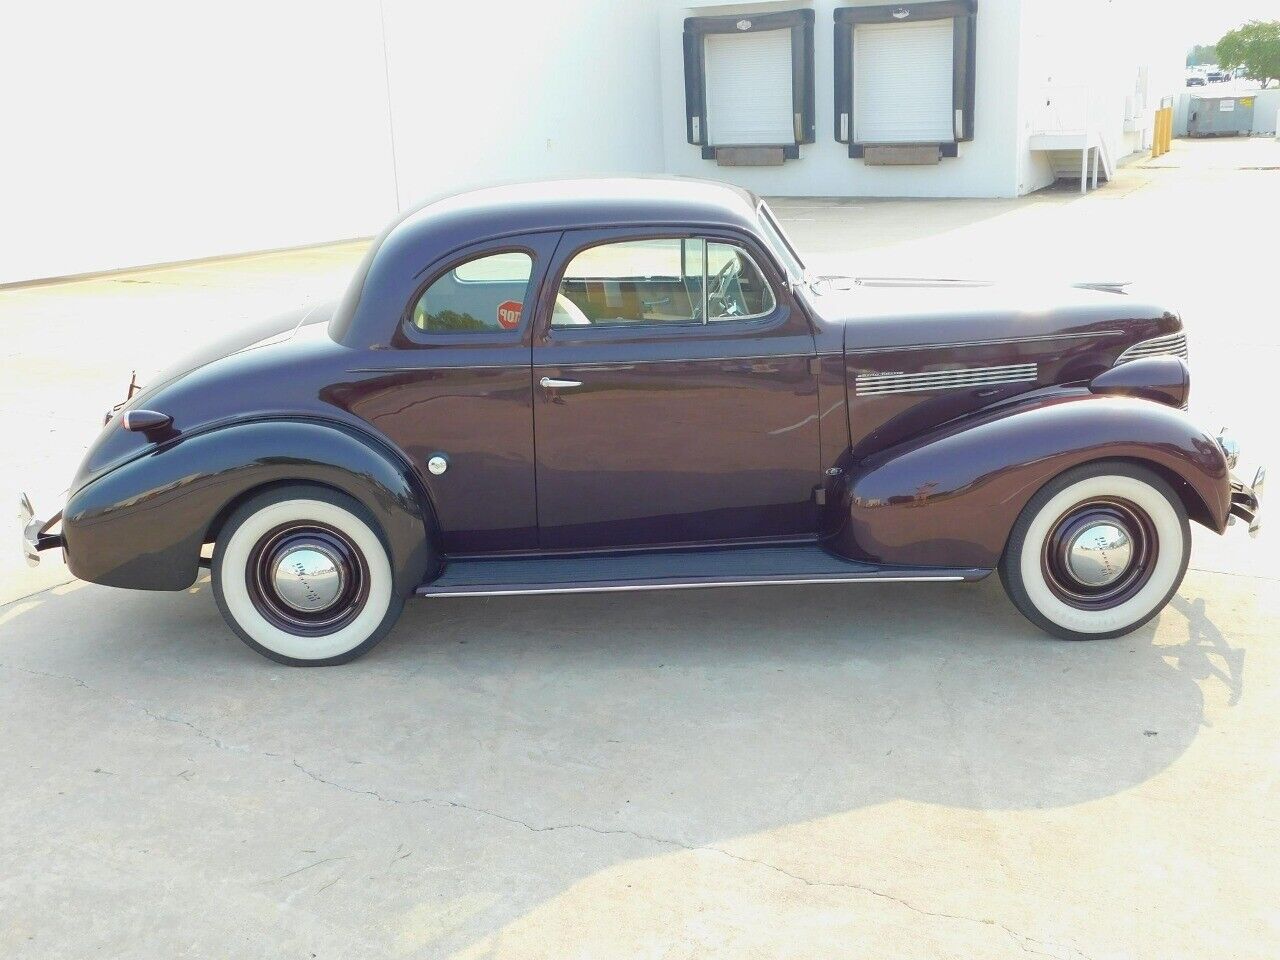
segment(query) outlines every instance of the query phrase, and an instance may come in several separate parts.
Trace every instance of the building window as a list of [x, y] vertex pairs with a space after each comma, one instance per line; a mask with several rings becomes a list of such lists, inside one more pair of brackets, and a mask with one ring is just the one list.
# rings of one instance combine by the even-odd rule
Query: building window
[[949, 18], [894, 24], [865, 24], [853, 32], [853, 139], [860, 144], [904, 144], [949, 142], [955, 139], [953, 124], [952, 56], [953, 20]]
[[768, 165], [799, 157], [799, 146], [814, 140], [813, 11], [808, 9], [764, 14], [689, 18], [685, 20], [684, 37], [687, 142], [701, 147], [703, 157], [727, 165]]
[[835, 139], [848, 144], [850, 157], [864, 157], [868, 162], [925, 163], [956, 156], [958, 143], [973, 139], [976, 0], [944, 0], [907, 6], [846, 7], [835, 10]]

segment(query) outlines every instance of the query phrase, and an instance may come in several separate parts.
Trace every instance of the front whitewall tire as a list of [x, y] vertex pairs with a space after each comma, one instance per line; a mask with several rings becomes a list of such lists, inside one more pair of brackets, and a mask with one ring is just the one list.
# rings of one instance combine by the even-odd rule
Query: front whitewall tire
[[[366, 652], [391, 629], [404, 603], [397, 594], [389, 554], [372, 518], [357, 502], [339, 493], [314, 488], [294, 487], [269, 492], [246, 503], [227, 521], [215, 547], [212, 577], [215, 596], [226, 621], [247, 644], [272, 659], [293, 665], [324, 665], [345, 662]], [[256, 601], [251, 585], [256, 552], [274, 532], [297, 524], [305, 529], [308, 524], [337, 533], [355, 552], [362, 587], [358, 601], [352, 601], [350, 613], [330, 631], [301, 632], [284, 628], [265, 613], [260, 593]]]
[[[1165, 481], [1149, 469], [1126, 463], [1097, 463], [1071, 470], [1047, 484], [1027, 505], [1014, 528], [999, 570], [1010, 598], [1023, 614], [1047, 632], [1069, 639], [1113, 638], [1133, 631], [1157, 614], [1178, 589], [1188, 564], [1190, 543], [1189, 528], [1185, 507]], [[1045, 546], [1059, 522], [1077, 506], [1107, 500], [1120, 500], [1145, 515], [1147, 536], [1154, 538], [1154, 555], [1139, 587], [1112, 605], [1086, 609], [1067, 601], [1052, 585]]]

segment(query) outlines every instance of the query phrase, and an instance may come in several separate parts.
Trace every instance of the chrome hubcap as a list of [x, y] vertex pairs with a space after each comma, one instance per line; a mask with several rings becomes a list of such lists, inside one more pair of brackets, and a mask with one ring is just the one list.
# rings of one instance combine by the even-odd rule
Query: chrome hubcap
[[1147, 582], [1154, 570], [1159, 550], [1155, 527], [1148, 514], [1134, 503], [1118, 498], [1100, 498], [1079, 504], [1066, 512], [1056, 521], [1043, 544], [1041, 562], [1047, 585], [1060, 600], [1079, 609], [1100, 610], [1118, 606], [1137, 594]]
[[272, 582], [278, 598], [291, 609], [305, 613], [317, 613], [333, 605], [342, 594], [345, 581], [341, 561], [329, 552], [317, 546], [309, 545], [286, 550], [277, 558], [272, 575]]
[[1133, 558], [1133, 543], [1128, 531], [1118, 524], [1109, 522], [1098, 522], [1085, 527], [1070, 541], [1067, 551], [1068, 570], [1078, 582], [1087, 587], [1103, 587], [1115, 582], [1126, 572]]
[[260, 539], [250, 554], [246, 571], [246, 584], [255, 607], [273, 626], [296, 635], [326, 635], [343, 628], [358, 616], [367, 598], [370, 583], [367, 565], [358, 548], [342, 531], [316, 523], [290, 523], [274, 529]]

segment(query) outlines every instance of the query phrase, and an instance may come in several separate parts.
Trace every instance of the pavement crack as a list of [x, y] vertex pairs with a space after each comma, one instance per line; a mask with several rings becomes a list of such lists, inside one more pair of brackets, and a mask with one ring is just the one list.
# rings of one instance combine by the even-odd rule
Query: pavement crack
[[318, 866], [328, 863], [349, 859], [349, 857], [342, 856], [340, 857], [331, 857], [323, 858], [282, 875], [263, 882], [265, 884], [275, 883], [304, 872]]
[[50, 593], [64, 586], [68, 583], [73, 582], [75, 578], [68, 574], [67, 578], [56, 583], [24, 595], [12, 598], [0, 604], [0, 612], [3, 612], [12, 607], [24, 602], [29, 601]]
[[[893, 903], [922, 917], [978, 925], [1000, 930], [1025, 952], [1058, 960], [1091, 960], [1075, 946], [1053, 944], [1024, 934], [995, 919], [929, 910], [906, 899], [865, 884], [815, 879], [791, 871], [768, 861], [737, 854], [718, 846], [691, 844], [678, 839], [649, 834], [626, 828], [608, 828], [577, 822], [539, 824], [495, 810], [451, 799], [431, 796], [403, 798], [394, 797], [372, 788], [354, 786], [324, 777], [296, 759], [277, 753], [231, 744], [211, 734], [195, 723], [180, 717], [159, 713], [134, 700], [98, 688], [75, 676], [31, 669], [1, 662], [0, 668], [36, 677], [67, 682], [125, 705], [156, 721], [184, 727], [217, 749], [286, 762], [313, 781], [350, 794], [369, 797], [379, 802], [394, 805], [427, 805], [464, 811], [503, 822], [537, 834], [576, 830], [606, 837], [624, 836], [640, 841], [687, 851], [713, 853], [735, 861], [760, 867], [807, 886], [853, 891]], [[277, 882], [322, 864], [347, 858], [332, 857], [319, 860], [266, 882]]]
[[713, 853], [735, 861], [760, 867], [810, 887], [841, 889], [853, 891], [891, 902], [922, 917], [984, 926], [1003, 932], [1024, 952], [1060, 960], [1072, 957], [1082, 960], [1091, 959], [1075, 946], [1053, 944], [1022, 933], [996, 919], [929, 910], [906, 899], [864, 884], [814, 879], [795, 873], [768, 861], [737, 854], [718, 846], [690, 844], [677, 839], [649, 834], [625, 828], [604, 828], [584, 823], [538, 824], [490, 809], [449, 799], [434, 797], [400, 798], [392, 797], [370, 788], [355, 787], [325, 778], [295, 760], [291, 760], [292, 765], [312, 780], [349, 793], [373, 797], [380, 802], [396, 805], [424, 804], [462, 810], [520, 827], [536, 834], [570, 830], [583, 831], [602, 836], [626, 836], [634, 839], [693, 852]]
[[77, 677], [65, 674], [35, 670], [10, 664], [0, 663], [0, 668], [40, 678], [56, 680], [72, 683], [84, 689], [125, 705], [156, 721], [186, 727], [207, 742], [223, 750], [235, 752], [249, 752], [248, 748], [229, 744], [209, 733], [196, 724], [186, 719], [156, 712], [137, 701], [96, 687]]
[[[1058, 945], [1048, 943], [1022, 933], [995, 919], [929, 910], [906, 899], [865, 884], [846, 881], [816, 880], [788, 870], [768, 861], [736, 854], [717, 846], [700, 846], [687, 849], [711, 851], [740, 862], [759, 866], [811, 887], [845, 889], [862, 893], [894, 903], [920, 916], [986, 926], [1003, 931], [1024, 951], [1061, 960], [1062, 952], [1048, 953], [1036, 948], [1057, 949]], [[1067, 946], [1074, 956], [1088, 960], [1087, 955], [1072, 946]]]
[[638, 840], [672, 846], [687, 850], [701, 849], [676, 840], [641, 833], [623, 828], [603, 828], [586, 824], [570, 823], [539, 825], [501, 812], [451, 799], [430, 796], [403, 798], [392, 797], [370, 788], [356, 787], [326, 778], [294, 759], [289, 763], [312, 780], [349, 793], [371, 797], [382, 803], [397, 805], [429, 805], [465, 811], [521, 827], [531, 832], [544, 833], [565, 830], [580, 830], [603, 836], [629, 836]]

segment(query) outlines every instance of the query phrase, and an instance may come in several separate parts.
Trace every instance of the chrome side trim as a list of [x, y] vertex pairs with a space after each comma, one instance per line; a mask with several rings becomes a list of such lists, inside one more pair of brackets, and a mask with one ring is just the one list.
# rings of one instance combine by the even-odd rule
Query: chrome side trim
[[518, 363], [514, 364], [474, 364], [452, 365], [431, 365], [425, 362], [420, 365], [398, 365], [382, 367], [358, 367], [348, 368], [347, 373], [371, 373], [375, 374], [388, 373], [416, 372], [421, 373], [454, 372], [464, 372], [476, 370], [507, 370], [518, 372], [529, 369], [526, 365]]
[[868, 396], [976, 387], [1027, 382], [1034, 382], [1038, 375], [1038, 366], [1034, 363], [1017, 364], [935, 371], [908, 374], [899, 372], [858, 375], [855, 380], [855, 391], [857, 395]]
[[1176, 356], [1185, 360], [1189, 360], [1187, 341], [1185, 332], [1179, 332], [1154, 338], [1137, 343], [1124, 350], [1117, 358], [1114, 365], [1139, 359], [1158, 356]]
[[549, 585], [544, 587], [498, 588], [490, 590], [455, 590], [432, 592], [429, 585], [421, 589], [418, 595], [430, 598], [444, 598], [529, 595], [648, 591], [653, 590], [776, 585], [809, 585], [831, 583], [956, 582], [964, 581], [966, 577], [959, 575], [933, 575], [884, 577], [857, 575], [858, 576], [790, 579], [752, 579], [683, 583], [655, 583], [620, 585], [582, 586]]
[[544, 360], [535, 362], [535, 367], [564, 369], [589, 367], [594, 368], [614, 367], [624, 369], [635, 365], [658, 364], [764, 361], [773, 360], [808, 359], [827, 357], [839, 357], [840, 354], [787, 353], [779, 354], [705, 357], [640, 358], [621, 361], [572, 361], [560, 362]]
[[936, 350], [1046, 341], [1054, 341], [1118, 336], [1123, 334], [1122, 330], [1109, 329], [1096, 331], [1037, 335], [1021, 337], [1011, 337], [976, 340], [855, 348], [848, 350], [851, 355], [914, 351]]
[[[624, 368], [644, 364], [658, 364], [762, 361], [768, 360], [841, 358], [841, 353], [787, 353], [782, 354], [702, 357], [655, 358], [640, 358], [623, 361], [596, 361], [556, 363], [543, 362], [534, 365], [540, 367], [579, 368], [585, 367], [600, 368], [607, 367]], [[476, 365], [470, 364], [432, 366], [424, 364], [420, 366], [404, 365], [381, 367], [362, 367], [348, 368], [348, 373], [447, 372], [494, 369], [514, 371], [528, 370], [528, 365], [515, 364]]]

